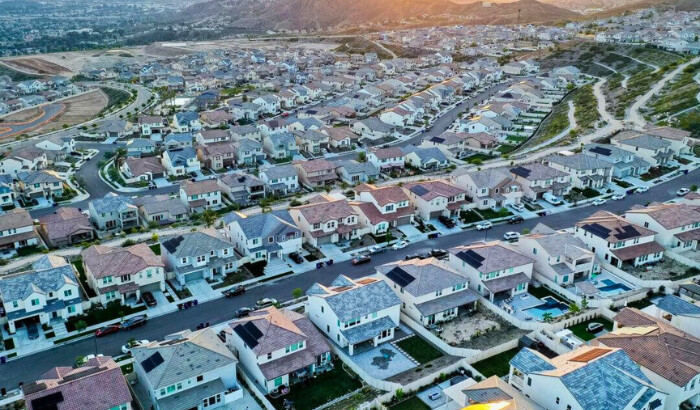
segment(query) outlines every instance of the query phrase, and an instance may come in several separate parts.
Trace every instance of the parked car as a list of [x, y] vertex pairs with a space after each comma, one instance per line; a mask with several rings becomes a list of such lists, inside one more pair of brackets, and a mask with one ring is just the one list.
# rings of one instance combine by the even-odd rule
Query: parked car
[[151, 343], [147, 340], [136, 340], [130, 343], [127, 343], [121, 347], [121, 349], [122, 353], [126, 354], [130, 353], [132, 348], [145, 346]]
[[407, 260], [415, 259], [419, 259], [421, 260], [429, 258], [431, 256], [429, 253], [425, 252], [421, 253], [418, 253], [406, 255], [404, 259]]
[[358, 265], [368, 263], [371, 261], [371, 257], [368, 255], [360, 255], [351, 260], [353, 265]]
[[29, 339], [31, 340], [38, 339], [39, 337], [38, 325], [35, 323], [31, 323], [27, 325], [27, 330]]
[[146, 323], [148, 319], [146, 315], [139, 315], [134, 317], [133, 317], [126, 320], [121, 324], [121, 330], [130, 330], [137, 327], [144, 326]]
[[524, 205], [523, 205], [520, 203], [515, 203], [510, 205], [511, 207], [512, 208], [517, 211], [520, 212], [524, 211], [525, 209]]
[[480, 223], [475, 228], [479, 231], [486, 230], [492, 228], [493, 224], [489, 221], [485, 221]]
[[224, 295], [228, 298], [235, 296], [244, 294], [246, 291], [245, 287], [242, 285], [238, 285], [238, 286], [231, 288], [224, 292]]
[[515, 241], [519, 239], [520, 238], [520, 234], [518, 232], [510, 231], [508, 232], [506, 232], [503, 236], [504, 240], [509, 241]]
[[684, 196], [690, 192], [691, 191], [687, 188], [680, 188], [676, 193], [677, 196]]
[[607, 202], [606, 200], [602, 198], [599, 198], [595, 200], [591, 203], [595, 206], [599, 206], [605, 204]]
[[556, 206], [561, 204], [564, 202], [558, 196], [554, 195], [549, 192], [547, 192], [543, 195], [543, 199], [549, 203]]
[[4, 249], [0, 251], [0, 259], [11, 259], [17, 256], [17, 252], [13, 249]]
[[247, 307], [243, 307], [239, 309], [235, 312], [235, 314], [236, 318], [240, 318], [249, 316], [251, 314], [250, 313], [254, 311], [254, 309]]
[[396, 243], [392, 246], [393, 251], [394, 250], [397, 250], [405, 248], [409, 244], [408, 241], [400, 241]]
[[611, 198], [611, 199], [616, 200], [620, 200], [626, 197], [626, 194], [622, 192], [618, 193], [615, 193]]
[[302, 256], [298, 253], [297, 252], [293, 252], [289, 254], [289, 258], [297, 264], [300, 264], [304, 262], [304, 260]]
[[597, 333], [603, 330], [604, 328], [603, 324], [596, 322], [592, 322], [587, 325], [587, 326], [586, 330], [590, 333]]
[[100, 328], [96, 330], [95, 335], [95, 337], [99, 337], [106, 336], [106, 335], [118, 332], [120, 330], [120, 326], [115, 324], [116, 325], [108, 325]]
[[152, 307], [157, 305], [157, 302], [155, 298], [151, 292], [144, 292], [141, 296], [142, 301], [147, 305], [147, 306]]
[[442, 223], [444, 226], [450, 229], [455, 227], [456, 225], [456, 223], [450, 218], [443, 215], [442, 215], [438, 217], [438, 221]]
[[372, 255], [381, 253], [385, 251], [386, 249], [386, 247], [381, 245], [374, 245], [368, 249], [369, 254]]
[[442, 258], [448, 256], [448, 252], [446, 250], [442, 249], [432, 249], [430, 252], [430, 256], [437, 258]]
[[648, 191], [649, 189], [649, 187], [647, 186], [640, 186], [634, 191], [637, 193], [643, 193]]
[[439, 399], [442, 397], [442, 393], [438, 391], [432, 393], [428, 396], [429, 400], [434, 401]]
[[277, 304], [277, 300], [272, 298], [265, 298], [258, 300], [256, 303], [256, 307], [261, 308], [272, 306], [276, 304]]
[[523, 217], [518, 215], [514, 215], [509, 218], [508, 221], [509, 224], [516, 224], [524, 222], [524, 218]]

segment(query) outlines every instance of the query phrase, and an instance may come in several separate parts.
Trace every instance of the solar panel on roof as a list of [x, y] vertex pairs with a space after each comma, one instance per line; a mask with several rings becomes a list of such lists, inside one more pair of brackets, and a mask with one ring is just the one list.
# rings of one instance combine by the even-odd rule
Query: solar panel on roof
[[634, 226], [628, 225], [620, 228], [616, 228], [616, 234], [614, 235], [617, 239], [622, 240], [628, 239], [634, 237], [639, 236], [640, 234], [636, 229]]
[[429, 190], [422, 186], [418, 185], [410, 188], [410, 191], [418, 195], [418, 196], [422, 196], [429, 192]]
[[437, 137], [432, 137], [430, 141], [438, 143], [443, 143], [445, 140], [443, 138]]
[[258, 339], [263, 336], [259, 329], [251, 322], [246, 322], [248, 323], [238, 325], [233, 329], [236, 334], [240, 337], [243, 342], [251, 348], [257, 347], [258, 343]]
[[177, 248], [184, 239], [183, 235], [178, 237], [170, 239], [166, 241], [162, 244], [166, 249], [170, 253], [171, 253], [175, 252]]
[[610, 156], [611, 155], [611, 151], [610, 149], [598, 146], [597, 146], [593, 148], [588, 151], [590, 152], [606, 156]]
[[477, 270], [481, 266], [484, 259], [482, 256], [470, 249], [470, 250], [459, 252], [456, 256]]
[[142, 367], [143, 367], [145, 372], [148, 373], [155, 368], [164, 362], [164, 360], [160, 353], [161, 352], [156, 352], [146, 359], [141, 362]]
[[509, 171], [518, 176], [524, 177], [525, 178], [529, 177], [529, 176], [531, 172], [530, 170], [521, 166], [517, 166], [519, 167], [513, 168]]
[[36, 410], [58, 410], [58, 404], [64, 401], [64, 397], [61, 391], [54, 393], [35, 399], [31, 401], [32, 408]]
[[416, 279], [400, 267], [396, 267], [392, 269], [392, 270], [388, 272], [386, 276], [401, 287], [405, 287], [411, 283]]
[[610, 232], [610, 230], [596, 223], [592, 223], [594, 224], [587, 224], [582, 226], [582, 230], [583, 229], [589, 232], [594, 235], [605, 239], [609, 236]]

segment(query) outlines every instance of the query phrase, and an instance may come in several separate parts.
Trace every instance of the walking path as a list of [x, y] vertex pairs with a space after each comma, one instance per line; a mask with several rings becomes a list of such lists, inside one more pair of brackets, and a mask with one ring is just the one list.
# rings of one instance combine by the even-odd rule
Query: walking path
[[378, 47], [380, 48], [391, 55], [393, 59], [395, 59], [399, 57], [391, 50], [386, 47], [380, 43], [376, 41], [372, 40], [369, 40], [373, 43]]
[[658, 72], [661, 68], [657, 66], [648, 62], [646, 62], [630, 56], [615, 52], [610, 53], [612, 54], [616, 54], [620, 56], [628, 58], [632, 60], [641, 64], [646, 65], [654, 69], [654, 72]]
[[559, 134], [554, 137], [534, 146], [527, 148], [524, 150], [519, 152], [519, 154], [524, 154], [540, 149], [557, 142], [562, 139], [569, 135], [577, 126], [575, 115], [575, 106], [573, 101], [568, 101], [569, 110], [568, 111], [568, 120], [569, 126]]

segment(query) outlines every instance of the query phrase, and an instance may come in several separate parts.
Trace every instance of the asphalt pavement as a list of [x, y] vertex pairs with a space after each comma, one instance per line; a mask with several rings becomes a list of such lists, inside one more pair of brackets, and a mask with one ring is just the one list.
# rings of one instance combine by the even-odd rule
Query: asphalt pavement
[[373, 274], [376, 266], [400, 259], [405, 255], [435, 248], [445, 249], [477, 241], [500, 239], [506, 231], [533, 227], [538, 223], [543, 223], [555, 229], [565, 228], [599, 210], [607, 210], [614, 213], [621, 214], [636, 204], [673, 199], [678, 188], [689, 186], [700, 179], [700, 169], [685, 175], [652, 188], [646, 193], [629, 195], [622, 200], [609, 202], [599, 207], [587, 206], [526, 221], [519, 225], [497, 225], [486, 231], [466, 230], [460, 233], [440, 237], [436, 239], [413, 243], [399, 251], [388, 250], [372, 257], [372, 261], [366, 265], [354, 266], [349, 261], [337, 263], [331, 266], [286, 277], [251, 288], [243, 295], [230, 299], [223, 298], [200, 304], [196, 307], [150, 319], [146, 326], [127, 332], [121, 332], [104, 337], [83, 339], [42, 352], [12, 360], [8, 363], [0, 366], [0, 386], [9, 389], [16, 388], [19, 382], [30, 382], [37, 379], [43, 373], [55, 366], [71, 366], [77, 357], [89, 354], [119, 355], [121, 346], [130, 338], [153, 340], [158, 340], [169, 334], [188, 328], [195, 329], [199, 323], [221, 323], [233, 319], [235, 311], [241, 307], [254, 305], [255, 301], [264, 297], [271, 297], [281, 301], [292, 299], [292, 290], [296, 288], [307, 289], [315, 282], [328, 284], [340, 274], [355, 278]]

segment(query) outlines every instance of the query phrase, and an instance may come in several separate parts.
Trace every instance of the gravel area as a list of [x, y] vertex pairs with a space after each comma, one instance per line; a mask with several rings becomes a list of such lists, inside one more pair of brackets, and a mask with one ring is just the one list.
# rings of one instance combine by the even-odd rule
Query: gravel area
[[470, 316], [461, 316], [455, 320], [442, 325], [443, 331], [440, 336], [444, 340], [451, 345], [457, 347], [473, 349], [484, 350], [500, 344], [504, 341], [519, 338], [529, 332], [522, 330], [506, 322], [486, 308], [479, 306], [477, 312]]
[[[679, 279], [686, 274], [686, 271], [691, 267], [680, 263], [670, 258], [666, 257], [659, 263], [652, 265], [646, 265], [631, 269], [627, 269], [627, 272], [636, 277], [638, 277], [644, 280], [675, 280]], [[691, 258], [690, 253], [685, 252], [684, 256]]]

